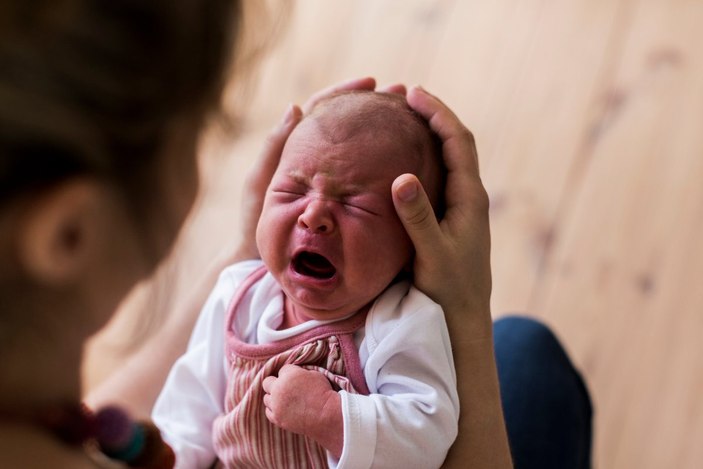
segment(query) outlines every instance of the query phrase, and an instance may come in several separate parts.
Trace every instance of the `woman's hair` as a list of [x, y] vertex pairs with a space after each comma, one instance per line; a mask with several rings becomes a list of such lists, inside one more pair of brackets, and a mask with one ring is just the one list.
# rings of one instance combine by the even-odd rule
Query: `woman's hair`
[[179, 117], [202, 118], [218, 105], [234, 43], [241, 28], [241, 1], [232, 0], [0, 0], [0, 204], [74, 176], [85, 175], [108, 180], [132, 200], [151, 177], [167, 128]]

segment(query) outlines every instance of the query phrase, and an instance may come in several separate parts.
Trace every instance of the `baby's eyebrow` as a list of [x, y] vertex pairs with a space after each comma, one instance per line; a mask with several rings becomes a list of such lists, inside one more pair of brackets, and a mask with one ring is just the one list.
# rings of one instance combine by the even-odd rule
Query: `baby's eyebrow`
[[[343, 197], [343, 198], [356, 196], [367, 192], [368, 188], [364, 184], [343, 183], [332, 180], [327, 180], [325, 190], [328, 191], [338, 197]], [[293, 183], [309, 187], [312, 185], [312, 179], [297, 169], [292, 169], [285, 174]]]
[[294, 182], [303, 185], [308, 185], [309, 183], [309, 178], [303, 175], [300, 171], [296, 170], [292, 170], [288, 172], [287, 172], [286, 176]]
[[345, 196], [350, 197], [356, 196], [364, 193], [365, 191], [363, 186], [353, 185], [349, 185], [344, 187], [342, 192], [343, 192]]

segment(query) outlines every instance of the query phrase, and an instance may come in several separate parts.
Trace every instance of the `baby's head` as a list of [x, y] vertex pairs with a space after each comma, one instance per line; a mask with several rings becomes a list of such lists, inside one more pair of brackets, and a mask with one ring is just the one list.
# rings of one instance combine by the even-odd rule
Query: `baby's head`
[[[315, 121], [319, 136], [327, 139], [331, 142], [354, 141], [358, 147], [354, 158], [358, 163], [371, 166], [380, 165], [394, 165], [398, 170], [398, 175], [408, 172], [417, 175], [429, 197], [437, 217], [441, 219], [444, 187], [444, 167], [441, 157], [441, 150], [438, 140], [426, 121], [409, 107], [404, 96], [396, 94], [362, 91], [352, 91], [336, 94], [321, 100], [304, 119]], [[385, 145], [389, 145], [388, 152], [384, 154]], [[366, 149], [370, 150], [368, 154], [362, 153]]]
[[324, 99], [300, 122], [287, 141], [277, 170], [270, 185], [257, 231], [257, 241], [261, 255], [269, 270], [281, 285], [287, 297], [299, 316], [310, 319], [337, 319], [357, 311], [381, 293], [413, 259], [412, 244], [394, 210], [390, 187], [396, 177], [407, 172], [417, 175], [428, 194], [438, 216], [443, 198], [443, 166], [439, 148], [426, 122], [411, 110], [402, 96], [370, 92], [348, 92]]

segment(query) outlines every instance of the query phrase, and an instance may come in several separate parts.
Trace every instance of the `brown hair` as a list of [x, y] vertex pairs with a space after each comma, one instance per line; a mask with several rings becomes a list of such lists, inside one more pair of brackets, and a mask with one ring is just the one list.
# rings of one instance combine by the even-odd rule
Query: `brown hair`
[[232, 0], [0, 0], [0, 204], [76, 175], [88, 175], [112, 181], [130, 199], [150, 176], [167, 127], [179, 116], [203, 116], [218, 103], [235, 37], [241, 28], [241, 1]]

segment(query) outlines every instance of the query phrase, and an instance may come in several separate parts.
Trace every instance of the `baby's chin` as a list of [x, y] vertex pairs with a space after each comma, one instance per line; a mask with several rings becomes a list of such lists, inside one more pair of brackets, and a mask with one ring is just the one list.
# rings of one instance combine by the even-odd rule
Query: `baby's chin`
[[291, 307], [293, 312], [295, 320], [299, 323], [311, 320], [327, 321], [344, 319], [353, 315], [362, 310], [366, 307], [367, 303], [359, 304], [357, 302], [341, 303], [337, 306], [331, 306], [329, 302], [320, 301], [320, 303], [314, 302], [309, 300], [305, 301], [292, 295], [287, 293], [284, 288], [287, 313], [290, 313]]
[[310, 307], [291, 300], [289, 299], [294, 307], [295, 312], [299, 320], [319, 320], [323, 321], [344, 319], [358, 312], [363, 307], [351, 307], [332, 309], [326, 309]]

